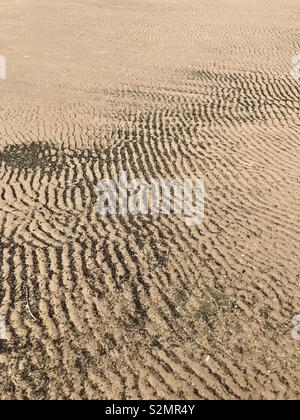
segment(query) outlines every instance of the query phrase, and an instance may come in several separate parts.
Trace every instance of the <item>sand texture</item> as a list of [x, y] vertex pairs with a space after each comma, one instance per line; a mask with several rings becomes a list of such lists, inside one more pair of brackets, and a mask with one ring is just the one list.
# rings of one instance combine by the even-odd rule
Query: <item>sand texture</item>
[[[300, 1], [294, 0], [0, 0], [0, 53], [7, 59], [7, 79], [0, 82], [0, 314], [6, 321], [7, 339], [0, 341], [0, 399], [300, 399], [300, 342], [292, 338], [292, 318], [300, 313], [300, 269], [299, 254], [300, 232], [300, 82], [291, 76], [292, 57], [300, 51]], [[188, 226], [181, 215], [120, 215], [104, 217], [96, 213], [97, 183], [102, 178], [114, 179], [122, 169], [132, 178], [203, 179], [206, 187], [205, 218], [202, 225]]]

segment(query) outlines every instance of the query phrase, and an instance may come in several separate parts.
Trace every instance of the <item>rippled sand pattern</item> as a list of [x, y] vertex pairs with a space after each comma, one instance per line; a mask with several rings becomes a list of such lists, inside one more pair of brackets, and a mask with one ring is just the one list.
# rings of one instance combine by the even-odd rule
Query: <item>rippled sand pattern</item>
[[[300, 82], [290, 76], [292, 56], [300, 52], [300, 4], [298, 0], [52, 0], [1, 0], [0, 53], [7, 58], [7, 81], [0, 81], [0, 270], [0, 315], [6, 319], [7, 340], [0, 341], [0, 399], [256, 399], [299, 399], [299, 342], [291, 337], [293, 316], [300, 314], [299, 282], [300, 194]], [[206, 186], [206, 215], [202, 226], [187, 226], [181, 216], [121, 216], [101, 217], [96, 214], [97, 183], [102, 177], [115, 178], [120, 170], [127, 170], [131, 178], [203, 178]]]

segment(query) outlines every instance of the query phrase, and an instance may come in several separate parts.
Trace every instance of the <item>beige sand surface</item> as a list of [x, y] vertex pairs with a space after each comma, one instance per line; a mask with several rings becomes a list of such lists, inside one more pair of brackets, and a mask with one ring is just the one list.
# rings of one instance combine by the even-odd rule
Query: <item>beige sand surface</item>
[[[300, 52], [300, 1], [294, 0], [0, 0], [0, 53], [7, 59], [7, 80], [0, 82], [0, 315], [6, 319], [7, 340], [0, 341], [0, 399], [134, 399], [256, 399], [299, 399], [300, 342], [292, 338], [292, 318], [300, 312], [300, 265], [299, 261], [300, 221], [300, 102], [300, 82], [290, 76], [292, 56]], [[103, 218], [96, 213], [97, 183], [102, 177], [115, 178], [120, 170], [126, 170], [132, 178], [203, 178], [206, 185], [206, 215], [202, 226], [187, 226], [181, 216], [118, 216]]]

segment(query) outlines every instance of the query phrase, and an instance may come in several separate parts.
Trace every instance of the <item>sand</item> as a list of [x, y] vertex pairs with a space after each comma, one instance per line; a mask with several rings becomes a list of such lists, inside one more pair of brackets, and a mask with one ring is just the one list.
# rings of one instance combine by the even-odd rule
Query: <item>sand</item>
[[[300, 202], [300, 149], [300, 82], [291, 76], [292, 57], [300, 52], [299, 37], [300, 5], [298, 0], [51, 0], [1, 0], [0, 52], [7, 60], [7, 79], [0, 81], [0, 232], [0, 314], [6, 321], [7, 339], [0, 341], [0, 399], [300, 399], [299, 370], [299, 341], [292, 338], [293, 317], [300, 314], [299, 280]], [[126, 170], [132, 178], [203, 178], [206, 187], [205, 218], [200, 226], [188, 226], [179, 215], [137, 215], [103, 217], [96, 213], [97, 182], [104, 177], [115, 178], [120, 170]]]

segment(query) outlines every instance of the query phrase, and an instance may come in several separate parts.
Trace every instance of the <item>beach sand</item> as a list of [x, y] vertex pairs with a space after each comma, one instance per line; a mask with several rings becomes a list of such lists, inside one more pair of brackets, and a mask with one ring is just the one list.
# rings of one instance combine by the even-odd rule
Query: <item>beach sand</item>
[[[299, 341], [292, 337], [293, 317], [300, 314], [300, 265], [299, 261], [300, 221], [300, 102], [300, 80], [292, 76], [292, 57], [300, 53], [300, 5], [298, 0], [52, 0], [1, 0], [0, 51], [7, 63], [6, 80], [0, 80], [0, 271], [0, 315], [5, 319], [7, 340], [0, 340], [0, 399], [299, 399]], [[96, 213], [97, 183], [102, 178], [116, 179], [120, 171], [126, 171], [132, 179], [203, 179], [205, 183], [205, 219], [201, 225], [188, 226], [181, 215], [119, 215], [103, 217]]]

